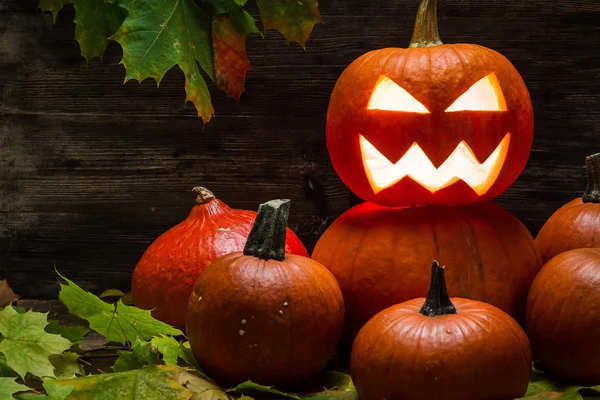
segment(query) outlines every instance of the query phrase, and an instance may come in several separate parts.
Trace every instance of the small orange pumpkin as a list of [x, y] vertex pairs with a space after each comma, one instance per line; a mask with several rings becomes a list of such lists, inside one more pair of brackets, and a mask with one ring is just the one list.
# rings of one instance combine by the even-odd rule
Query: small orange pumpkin
[[518, 323], [501, 310], [486, 303], [458, 298], [449, 299], [444, 278], [444, 270], [434, 261], [429, 292], [426, 298], [415, 299], [389, 308], [379, 313], [362, 328], [354, 342], [351, 358], [351, 374], [361, 400], [420, 400], [424, 399], [447, 400], [503, 400], [523, 397], [527, 389], [531, 372], [532, 357], [528, 339]]
[[536, 242], [539, 248], [544, 262], [548, 262], [551, 258], [566, 251], [578, 248], [600, 247], [600, 153], [586, 157], [586, 162], [588, 178], [586, 190], [582, 197], [574, 199], [557, 210], [546, 222], [536, 237]]
[[343, 297], [337, 281], [325, 267], [309, 258], [285, 253], [286, 226], [290, 200], [274, 200], [260, 205], [256, 220], [243, 251], [224, 256], [211, 263], [198, 278], [189, 300], [186, 329], [191, 348], [202, 369], [221, 382], [235, 384], [248, 380], [267, 385], [290, 385], [302, 382], [320, 372], [335, 352], [342, 331], [344, 316]]
[[534, 281], [529, 293], [527, 304], [526, 329], [531, 341], [534, 356], [539, 362], [541, 369], [565, 380], [581, 385], [600, 385], [600, 248], [584, 248], [571, 250], [554, 257], [543, 267]]

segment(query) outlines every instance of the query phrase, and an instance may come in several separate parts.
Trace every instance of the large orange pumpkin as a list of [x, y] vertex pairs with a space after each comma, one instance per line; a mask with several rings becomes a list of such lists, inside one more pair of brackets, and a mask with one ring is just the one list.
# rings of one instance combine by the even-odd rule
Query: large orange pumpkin
[[432, 258], [452, 267], [447, 274], [450, 295], [488, 302], [523, 322], [526, 298], [530, 286], [541, 265], [541, 259], [533, 238], [524, 225], [510, 213], [494, 203], [485, 202], [465, 207], [433, 206], [429, 207], [387, 208], [368, 203], [361, 204], [347, 211], [330, 226], [317, 243], [312, 257], [327, 267], [337, 279], [344, 295], [346, 309], [345, 344], [349, 345], [360, 328], [379, 311], [398, 303], [423, 296], [427, 291], [430, 272], [428, 266]]
[[526, 330], [530, 338], [534, 355], [543, 370], [565, 380], [581, 385], [600, 385], [600, 248], [584, 248], [571, 250], [560, 254], [553, 258], [541, 269], [532, 286], [528, 297]]
[[566, 204], [556, 211], [546, 222], [536, 237], [536, 242], [539, 247], [544, 262], [548, 261], [555, 256], [569, 250], [580, 248], [600, 247], [600, 153], [586, 157], [588, 179], [587, 188], [583, 196], [575, 199]]
[[[256, 211], [234, 209], [229, 207], [222, 201], [218, 199], [207, 188], [197, 187], [192, 190], [196, 196], [196, 203], [187, 218], [158, 237], [148, 248], [139, 261], [134, 271], [132, 281], [132, 294], [134, 302], [140, 308], [153, 310], [152, 315], [158, 319], [182, 329], [184, 328], [188, 300], [194, 284], [202, 271], [210, 262], [223, 255], [243, 249], [256, 216]], [[306, 250], [297, 236], [288, 229], [286, 250], [290, 253], [308, 256]]]
[[408, 49], [386, 48], [370, 52], [355, 60], [341, 75], [331, 95], [327, 118], [327, 143], [333, 166], [342, 180], [353, 192], [364, 200], [386, 206], [464, 204], [491, 199], [502, 193], [516, 180], [528, 161], [533, 139], [533, 112], [530, 97], [524, 81], [510, 61], [496, 51], [473, 44], [442, 44], [438, 32], [436, 14], [436, 0], [422, 0], [412, 40]]
[[186, 330], [192, 350], [201, 367], [220, 382], [235, 384], [248, 380], [266, 385], [291, 385], [300, 383], [319, 373], [335, 352], [342, 330], [344, 318], [343, 298], [338, 284], [332, 274], [319, 263], [306, 257], [285, 253], [286, 224], [290, 200], [274, 200], [260, 205], [257, 218], [243, 251], [226, 255], [212, 262], [199, 277], [190, 296], [186, 325]]
[[435, 262], [427, 298], [414, 299], [391, 307], [379, 313], [362, 328], [354, 343], [351, 360], [351, 374], [361, 400], [505, 400], [523, 397], [527, 389], [531, 372], [531, 350], [527, 336], [516, 322], [504, 312], [486, 303], [459, 298], [450, 299], [444, 283], [444, 270]]

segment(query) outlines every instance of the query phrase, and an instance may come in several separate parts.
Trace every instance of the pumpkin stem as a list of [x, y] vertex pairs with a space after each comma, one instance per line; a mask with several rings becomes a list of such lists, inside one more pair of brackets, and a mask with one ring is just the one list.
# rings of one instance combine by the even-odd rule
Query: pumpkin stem
[[586, 157], [587, 173], [588, 173], [587, 188], [585, 192], [582, 197], [583, 202], [586, 203], [590, 202], [593, 203], [600, 203], [600, 153], [599, 153]]
[[274, 260], [283, 261], [285, 257], [286, 232], [290, 206], [290, 200], [284, 199], [278, 199], [264, 203], [259, 206], [258, 213], [250, 233], [242, 254], [256, 257], [265, 260]]
[[447, 289], [445, 279], [445, 272], [444, 268], [440, 266], [438, 262], [434, 260], [432, 267], [432, 272], [429, 291], [422, 307], [419, 312], [423, 315], [431, 317], [435, 317], [443, 315], [453, 314], [457, 314], [456, 309], [450, 299]]
[[442, 45], [443, 43], [440, 38], [438, 27], [437, 14], [437, 0], [421, 0], [421, 1], [417, 15], [412, 38], [409, 47], [414, 48], [421, 48]]
[[202, 205], [207, 203], [214, 199], [215, 199], [215, 195], [209, 190], [203, 187], [198, 186], [193, 188], [192, 191], [196, 196], [196, 204], [198, 205]]

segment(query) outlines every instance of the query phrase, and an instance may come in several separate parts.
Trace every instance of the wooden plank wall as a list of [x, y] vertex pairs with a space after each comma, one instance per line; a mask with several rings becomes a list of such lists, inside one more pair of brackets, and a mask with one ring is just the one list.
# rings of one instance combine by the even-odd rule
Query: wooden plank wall
[[[191, 105], [184, 105], [183, 75], [176, 69], [167, 74], [159, 90], [152, 81], [122, 84], [125, 72], [119, 64], [120, 47], [112, 43], [102, 63], [96, 60], [87, 67], [73, 38], [72, 8], [60, 14], [55, 26], [50, 15], [36, 10], [37, 0], [0, 0], [0, 272], [21, 295], [32, 298], [55, 298], [58, 288], [53, 266], [88, 289], [97, 292], [110, 286], [128, 290], [131, 273], [143, 250], [161, 233], [184, 218], [192, 205], [191, 187], [202, 183], [232, 206], [253, 209], [262, 201], [285, 196], [293, 200], [291, 224], [311, 249], [326, 225], [350, 206], [351, 196], [332, 170], [325, 145], [325, 117], [330, 91], [343, 68], [365, 51], [388, 46], [403, 47], [409, 40], [418, 0], [323, 0], [321, 8], [325, 24], [317, 26], [305, 52], [297, 45], [288, 46], [277, 32], [268, 32], [263, 40], [257, 35], [248, 40], [249, 56], [257, 71], [248, 74], [247, 88], [240, 105], [213, 89], [217, 117], [203, 129]], [[518, 216], [535, 233], [558, 206], [581, 193], [584, 185], [583, 157], [600, 149], [600, 3], [596, 0], [442, 0], [439, 7], [440, 29], [446, 42], [473, 42], [496, 49], [513, 61], [529, 86], [536, 113], [536, 137], [529, 164], [519, 181], [497, 201]], [[250, 5], [252, 15], [257, 15], [256, 6]]]

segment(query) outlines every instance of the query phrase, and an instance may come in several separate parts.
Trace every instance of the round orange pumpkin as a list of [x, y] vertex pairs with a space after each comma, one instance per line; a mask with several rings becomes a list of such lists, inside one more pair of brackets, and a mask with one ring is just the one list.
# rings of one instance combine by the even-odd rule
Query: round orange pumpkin
[[310, 258], [284, 253], [287, 218], [290, 200], [275, 200], [261, 205], [254, 225], [243, 252], [236, 252], [217, 259], [207, 267], [198, 279], [189, 300], [186, 328], [191, 348], [202, 369], [219, 381], [234, 384], [249, 380], [266, 385], [290, 385], [302, 382], [319, 373], [335, 352], [342, 331], [344, 316], [343, 298], [338, 284], [332, 274], [323, 266]]
[[546, 222], [536, 237], [536, 242], [539, 248], [544, 262], [548, 261], [555, 256], [566, 251], [578, 248], [600, 247], [600, 153], [586, 157], [588, 179], [587, 188], [583, 196], [575, 199], [566, 204], [556, 211]]
[[596, 248], [572, 249], [553, 258], [541, 269], [532, 286], [528, 298], [527, 307], [526, 330], [530, 339], [535, 359], [539, 361], [540, 368], [562, 379], [581, 385], [600, 385], [600, 379], [600, 293], [600, 249]]
[[422, 296], [427, 291], [429, 280], [429, 260], [436, 259], [445, 264], [454, 266], [448, 273], [449, 292], [452, 296], [484, 301], [498, 307], [524, 323], [525, 302], [529, 288], [542, 263], [533, 238], [524, 225], [510, 213], [494, 203], [485, 202], [465, 207], [433, 206], [429, 207], [387, 208], [368, 203], [358, 205], [344, 213], [327, 229], [316, 245], [312, 257], [327, 267], [337, 279], [344, 295], [346, 309], [345, 344], [349, 346], [360, 328], [378, 312], [393, 305]]
[[436, 0], [422, 0], [410, 48], [386, 48], [369, 52], [353, 62], [339, 78], [331, 96], [327, 117], [327, 144], [332, 164], [342, 180], [353, 192], [364, 200], [385, 206], [467, 204], [494, 198], [504, 192], [518, 177], [528, 161], [533, 139], [533, 110], [526, 84], [510, 61], [496, 51], [473, 44], [442, 44], [438, 32], [436, 14]]
[[[182, 329], [184, 328], [188, 300], [194, 284], [203, 269], [213, 260], [223, 255], [243, 249], [256, 216], [255, 211], [233, 209], [217, 198], [208, 189], [197, 187], [192, 190], [196, 196], [196, 204], [186, 219], [161, 235], [148, 247], [135, 268], [132, 280], [132, 295], [135, 305], [144, 309], [153, 309], [152, 314], [155, 318]], [[288, 230], [286, 249], [290, 253], [307, 256], [308, 254], [302, 243], [292, 231]]]
[[361, 329], [353, 345], [351, 360], [351, 374], [361, 400], [418, 400], [425, 399], [448, 400], [503, 400], [523, 397], [527, 389], [531, 372], [532, 357], [528, 338], [517, 322], [504, 312], [486, 303], [459, 298], [450, 299], [444, 281], [444, 269], [434, 262], [430, 288], [426, 298], [418, 298], [389, 308], [379, 313]]

